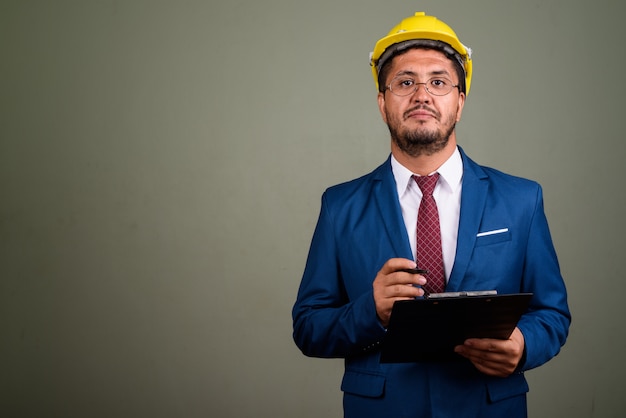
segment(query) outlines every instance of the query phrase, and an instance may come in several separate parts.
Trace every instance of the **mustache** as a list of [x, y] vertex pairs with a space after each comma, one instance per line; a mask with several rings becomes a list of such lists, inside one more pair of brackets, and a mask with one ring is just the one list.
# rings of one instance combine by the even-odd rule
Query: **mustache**
[[439, 112], [438, 112], [434, 109], [424, 105], [418, 105], [405, 111], [403, 114], [404, 119], [407, 119], [411, 113], [420, 110], [426, 111], [432, 114], [438, 119], [440, 116]]

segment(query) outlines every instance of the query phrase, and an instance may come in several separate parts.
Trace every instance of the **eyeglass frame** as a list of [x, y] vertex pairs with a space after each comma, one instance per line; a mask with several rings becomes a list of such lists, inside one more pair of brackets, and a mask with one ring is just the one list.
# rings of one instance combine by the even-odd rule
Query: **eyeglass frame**
[[[389, 91], [393, 94], [399, 97], [406, 97], [416, 93], [420, 85], [424, 85], [425, 89], [430, 95], [438, 97], [442, 97], [448, 95], [455, 88], [460, 91], [460, 84], [452, 84], [452, 80], [446, 77], [435, 76], [430, 78], [425, 82], [416, 82], [414, 78], [408, 77], [405, 75], [398, 75], [392, 79], [390, 83], [385, 87], [385, 91]], [[399, 78], [405, 78], [413, 80], [414, 84], [414, 88], [412, 92], [403, 95], [399, 94], [392, 89], [391, 85], [393, 81]], [[429, 90], [428, 85], [434, 80], [448, 80], [451, 87], [449, 91], [443, 94], [438, 94], [433, 92]]]

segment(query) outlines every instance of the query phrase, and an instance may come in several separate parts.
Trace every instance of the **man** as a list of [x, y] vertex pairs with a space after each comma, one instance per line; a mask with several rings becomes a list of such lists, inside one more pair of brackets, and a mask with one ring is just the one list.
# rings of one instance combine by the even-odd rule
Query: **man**
[[[329, 188], [323, 195], [321, 211], [293, 313], [295, 342], [306, 356], [345, 358], [345, 372], [341, 387], [344, 393], [345, 417], [508, 417], [525, 417], [527, 384], [523, 372], [546, 362], [558, 353], [566, 338], [570, 322], [566, 293], [543, 209], [542, 188], [536, 183], [475, 164], [456, 144], [455, 124], [460, 120], [470, 86], [472, 70], [471, 51], [460, 42], [450, 26], [421, 12], [404, 20], [376, 44], [371, 60], [374, 77], [379, 89], [378, 104], [384, 122], [388, 125], [391, 137], [391, 157], [373, 172], [350, 182]], [[526, 292], [534, 294], [529, 307], [508, 340], [469, 339], [454, 349], [462, 361], [380, 364], [380, 351], [394, 301], [423, 297], [425, 291], [437, 291], [438, 282], [447, 291], [496, 289], [499, 294]], [[422, 244], [420, 212], [434, 197], [439, 224], [434, 242]], [[415, 274], [404, 271], [418, 266], [429, 262], [429, 273]], [[421, 182], [431, 179], [435, 185], [433, 193], [421, 191]], [[423, 255], [424, 250], [436, 255]]]

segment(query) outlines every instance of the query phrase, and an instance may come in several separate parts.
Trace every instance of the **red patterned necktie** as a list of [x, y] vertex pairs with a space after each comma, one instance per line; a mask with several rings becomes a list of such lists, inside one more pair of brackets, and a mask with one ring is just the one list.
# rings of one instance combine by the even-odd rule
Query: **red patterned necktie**
[[434, 197], [432, 195], [439, 176], [438, 172], [430, 176], [412, 176], [420, 188], [423, 194], [418, 213], [417, 230], [417, 261], [419, 268], [425, 269], [430, 272], [426, 275], [427, 283], [424, 287], [424, 290], [429, 293], [437, 293], [445, 291], [445, 281], [442, 251], [441, 234], [438, 211]]

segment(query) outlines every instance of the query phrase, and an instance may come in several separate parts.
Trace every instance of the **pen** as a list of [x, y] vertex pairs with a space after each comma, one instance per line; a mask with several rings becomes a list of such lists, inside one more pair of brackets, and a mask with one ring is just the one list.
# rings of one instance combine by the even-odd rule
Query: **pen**
[[401, 269], [397, 271], [405, 272], [413, 274], [428, 274], [429, 272], [430, 271], [423, 269], [416, 268], [412, 269]]

